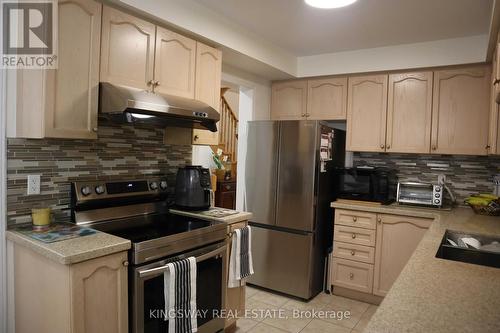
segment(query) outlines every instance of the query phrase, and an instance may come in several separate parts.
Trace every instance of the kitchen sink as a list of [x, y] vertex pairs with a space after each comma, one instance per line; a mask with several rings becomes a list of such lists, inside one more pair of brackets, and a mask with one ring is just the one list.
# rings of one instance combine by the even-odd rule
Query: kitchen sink
[[[446, 230], [437, 253], [435, 257], [450, 260], [457, 261], [491, 267], [500, 268], [500, 238], [486, 235], [474, 234], [457, 231]], [[470, 239], [477, 239], [478, 243]], [[472, 244], [479, 248], [476, 248], [470, 245]]]

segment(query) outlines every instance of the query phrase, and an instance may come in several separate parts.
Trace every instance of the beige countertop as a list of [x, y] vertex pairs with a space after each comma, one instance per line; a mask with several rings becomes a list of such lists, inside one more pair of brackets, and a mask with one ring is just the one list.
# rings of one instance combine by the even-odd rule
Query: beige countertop
[[405, 267], [365, 329], [365, 333], [416, 332], [500, 332], [500, 269], [441, 259], [435, 257], [444, 233], [446, 229], [490, 235], [500, 236], [500, 217], [493, 217], [477, 215], [469, 208], [456, 208], [450, 211], [420, 208], [410, 208], [396, 205], [382, 206], [370, 206], [342, 203], [332, 203], [332, 207], [420, 217], [433, 217], [435, 220], [425, 235]]
[[252, 213], [248, 212], [239, 212], [235, 214], [224, 217], [213, 217], [201, 214], [196, 211], [186, 211], [174, 209], [169, 209], [170, 213], [187, 216], [201, 219], [211, 221], [221, 222], [225, 223], [230, 224], [236, 223], [249, 220], [253, 215]]
[[6, 238], [11, 241], [31, 249], [36, 252], [48, 258], [63, 264], [68, 265], [127, 250], [132, 246], [129, 240], [118, 237], [102, 232], [97, 232], [96, 234], [74, 238], [66, 240], [50, 243], [46, 243], [36, 240], [16, 231], [8, 230], [6, 233]]

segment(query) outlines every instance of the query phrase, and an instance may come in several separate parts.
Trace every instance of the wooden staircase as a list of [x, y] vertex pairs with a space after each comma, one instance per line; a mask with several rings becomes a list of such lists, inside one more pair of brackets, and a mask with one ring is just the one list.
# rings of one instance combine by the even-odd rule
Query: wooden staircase
[[225, 87], [221, 89], [220, 118], [218, 126], [219, 136], [219, 144], [210, 146], [215, 153], [219, 149], [223, 149], [223, 155], [229, 156], [229, 159], [232, 164], [232, 169], [233, 175], [235, 174], [237, 163], [238, 135], [238, 118], [234, 111], [231, 108], [224, 95], [229, 89]]

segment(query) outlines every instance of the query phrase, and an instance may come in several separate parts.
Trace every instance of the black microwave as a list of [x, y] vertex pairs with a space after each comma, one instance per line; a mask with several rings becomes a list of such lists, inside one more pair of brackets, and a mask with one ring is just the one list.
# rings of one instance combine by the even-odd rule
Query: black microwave
[[398, 178], [394, 169], [377, 167], [356, 167], [352, 168], [343, 168], [335, 170], [334, 183], [334, 188], [335, 196], [340, 199], [345, 199], [378, 202], [385, 204], [389, 204], [395, 201], [396, 197]]

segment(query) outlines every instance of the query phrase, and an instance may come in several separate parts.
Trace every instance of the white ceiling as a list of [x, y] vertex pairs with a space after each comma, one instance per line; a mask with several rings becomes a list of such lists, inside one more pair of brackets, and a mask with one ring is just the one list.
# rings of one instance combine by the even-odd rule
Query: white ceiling
[[338, 9], [322, 10], [309, 7], [301, 0], [196, 0], [200, 3], [261, 37], [299, 57], [344, 51], [423, 42], [462, 37], [488, 34], [493, 0], [359, 0], [351, 6]]

